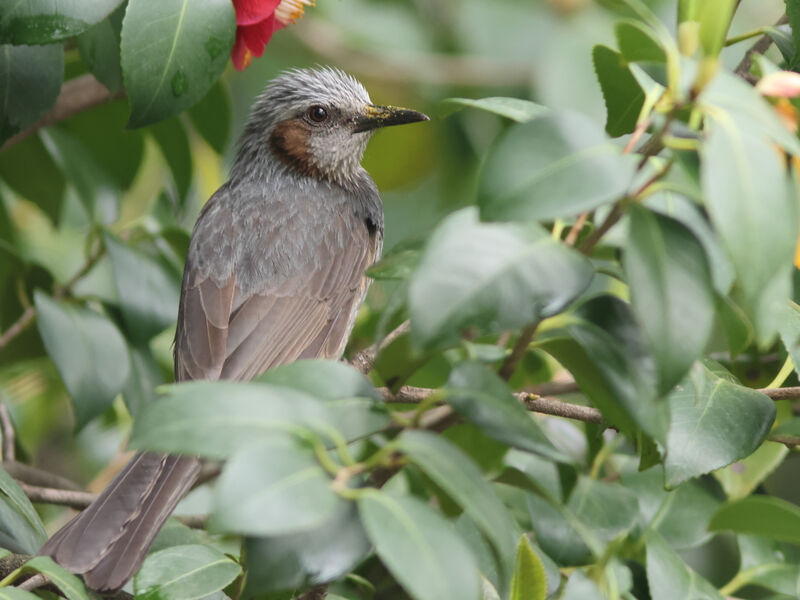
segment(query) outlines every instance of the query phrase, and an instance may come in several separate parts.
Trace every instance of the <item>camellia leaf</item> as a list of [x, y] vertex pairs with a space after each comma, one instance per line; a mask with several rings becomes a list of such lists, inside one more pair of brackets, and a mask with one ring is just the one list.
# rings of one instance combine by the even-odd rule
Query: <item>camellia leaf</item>
[[107, 18], [91, 27], [75, 39], [77, 43], [81, 56], [88, 66], [91, 72], [111, 93], [115, 94], [121, 90], [123, 85], [120, 58], [120, 43], [122, 23], [126, 7], [124, 3]]
[[[500, 581], [505, 583], [511, 578], [514, 562], [514, 547], [522, 532], [492, 488], [484, 479], [479, 469], [462, 451], [442, 437], [423, 431], [405, 431], [397, 440], [398, 448], [457, 503], [462, 507], [492, 544], [505, 572]], [[544, 590], [545, 582], [542, 576], [542, 585]], [[520, 558], [517, 550], [517, 565]]]
[[32, 554], [36, 552], [47, 537], [44, 527], [38, 515], [19, 485], [5, 470], [0, 469], [0, 514], [0, 547], [16, 552], [26, 554]]
[[89, 595], [80, 579], [53, 561], [50, 557], [44, 556], [37, 556], [23, 564], [23, 571], [33, 571], [46, 575], [50, 582], [58, 588], [68, 600], [89, 600]]
[[370, 545], [360, 521], [355, 503], [338, 503], [334, 513], [319, 526], [294, 534], [279, 536], [245, 538], [245, 554], [249, 565], [258, 565], [258, 569], [249, 569], [247, 576], [244, 597], [267, 592], [293, 589], [330, 582], [344, 575], [354, 568], [370, 552]]
[[129, 0], [122, 31], [121, 57], [125, 88], [131, 103], [130, 127], [139, 127], [173, 116], [188, 108], [204, 97], [225, 68], [233, 44], [235, 28], [234, 8], [230, 0], [206, 0], [202, 2], [187, 0]]
[[129, 373], [129, 357], [125, 341], [116, 326], [104, 316], [94, 311], [54, 300], [41, 291], [37, 291], [34, 297], [37, 314], [37, 325], [48, 354], [55, 364], [74, 403], [77, 426], [82, 427], [91, 419], [103, 413], [110, 405], [125, 383]]
[[230, 136], [231, 124], [231, 110], [229, 94], [223, 80], [218, 80], [211, 88], [204, 98], [188, 110], [188, 114], [193, 126], [203, 138], [218, 154], [223, 155], [227, 149]]
[[583, 570], [575, 570], [569, 577], [560, 600], [605, 600], [604, 595], [593, 580], [588, 577]]
[[782, 317], [779, 324], [779, 333], [782, 341], [793, 362], [795, 371], [800, 373], [800, 306], [793, 302], [789, 301], [786, 306]]
[[440, 101], [441, 108], [440, 113], [441, 117], [445, 117], [464, 108], [475, 108], [502, 116], [518, 122], [526, 122], [549, 112], [548, 108], [530, 101], [511, 97], [488, 97], [480, 99], [458, 98], [450, 98]]
[[0, 589], [0, 600], [40, 600], [40, 597], [33, 593], [25, 590], [13, 587], [4, 587]]
[[209, 525], [214, 531], [253, 535], [286, 535], [317, 527], [332, 516], [338, 505], [344, 502], [331, 488], [331, 479], [317, 461], [312, 448], [286, 434], [276, 434], [245, 446], [227, 462], [216, 488], [216, 498]]
[[699, 39], [705, 57], [716, 57], [722, 49], [734, 10], [737, 5], [736, 0], [703, 0], [697, 3], [696, 17], [699, 23]]
[[445, 399], [463, 417], [477, 426], [488, 436], [515, 447], [547, 456], [553, 459], [566, 462], [568, 459], [557, 450], [547, 438], [530, 415], [513, 396], [507, 384], [489, 367], [476, 362], [462, 362], [452, 370], [447, 384]]
[[655, 365], [645, 346], [642, 336], [628, 305], [615, 297], [604, 295], [593, 298], [580, 306], [570, 318], [567, 326], [547, 333], [551, 336], [537, 343], [538, 347], [551, 354], [573, 374], [580, 388], [602, 412], [607, 420], [621, 430], [629, 433], [641, 428], [656, 441], [664, 442], [668, 424], [668, 406], [657, 400]]
[[677, 598], [690, 598], [694, 600], [723, 600], [723, 598], [713, 586], [686, 565], [683, 561], [666, 543], [657, 533], [649, 531], [646, 538], [646, 560], [647, 578], [652, 600], [673, 600]]
[[448, 217], [431, 237], [410, 283], [409, 295], [412, 341], [426, 350], [456, 344], [465, 329], [474, 328], [483, 333], [492, 333], [520, 327], [558, 313], [571, 303], [588, 285], [594, 272], [587, 260], [576, 252], [555, 240], [543, 230], [534, 225], [479, 223], [475, 209], [464, 209]]
[[800, 62], [800, 4], [795, 0], [785, 0], [786, 12], [791, 30], [792, 37], [793, 41], [794, 51], [792, 59], [789, 63], [789, 68], [794, 69]]
[[511, 582], [510, 600], [542, 600], [546, 599], [547, 585], [545, 571], [541, 561], [531, 547], [527, 537], [523, 535], [520, 539], [517, 551], [515, 568]]
[[635, 129], [639, 114], [644, 103], [645, 95], [629, 68], [622, 54], [602, 45], [597, 45], [593, 48], [592, 55], [595, 72], [601, 87], [607, 111], [606, 132], [614, 138], [631, 132]]
[[740, 127], [730, 118], [724, 118], [715, 122], [702, 151], [702, 181], [706, 202], [713, 222], [731, 259], [747, 303], [746, 308], [754, 320], [758, 342], [763, 345], [773, 339], [785, 299], [789, 296], [790, 276], [798, 233], [797, 213], [792, 186], [776, 152], [765, 139]]
[[614, 30], [619, 50], [628, 62], [656, 62], [661, 63], [666, 62], [666, 53], [659, 43], [656, 35], [644, 24], [638, 21], [631, 21], [625, 20], [616, 23]]
[[187, 133], [183, 124], [177, 117], [157, 123], [148, 129], [153, 135], [169, 167], [176, 190], [181, 201], [185, 200], [192, 182], [192, 169], [191, 150]]
[[477, 565], [469, 549], [457, 534], [453, 526], [426, 504], [415, 498], [404, 496], [395, 496], [376, 490], [363, 490], [358, 501], [359, 511], [367, 533], [375, 547], [375, 551], [387, 568], [414, 600], [478, 600], [480, 587]]
[[[6, 44], [0, 46], [0, 145], [15, 134], [37, 121], [54, 103], [62, 86], [64, 63], [63, 47], [59, 45], [39, 46], [14, 46]], [[0, 16], [0, 23], [6, 17]]]
[[149, 555], [134, 579], [135, 596], [144, 600], [189, 600], [205, 597], [224, 588], [241, 574], [241, 566], [217, 550], [209, 546], [195, 544], [174, 546]]
[[632, 180], [635, 164], [629, 156], [623, 156], [589, 118], [573, 113], [552, 113], [527, 123], [514, 125], [490, 152], [485, 164], [480, 186], [478, 202], [482, 219], [499, 221], [520, 220], [543, 220], [574, 215], [614, 201], [623, 196]]
[[716, 375], [698, 362], [683, 382], [667, 398], [670, 414], [670, 424], [666, 442], [665, 474], [667, 487], [674, 487], [688, 479], [722, 467], [751, 454], [761, 445], [774, 421], [776, 410], [773, 401], [758, 391], [738, 385]]
[[713, 531], [731, 530], [737, 533], [748, 533], [775, 540], [789, 542], [795, 544], [800, 544], [800, 509], [796, 505], [776, 497], [753, 495], [727, 504], [718, 510], [709, 524], [709, 529]]
[[44, 526], [38, 514], [28, 498], [15, 480], [0, 466], [0, 491], [6, 496], [9, 503], [12, 506], [25, 518], [38, 537], [40, 542], [43, 542], [47, 536]]
[[146, 408], [135, 422], [130, 444], [138, 448], [165, 452], [195, 454], [218, 458], [227, 458], [247, 444], [281, 432], [305, 430], [328, 430], [333, 419], [325, 404], [310, 395], [294, 389], [262, 383], [222, 382], [190, 382], [166, 387], [166, 395]]
[[129, 246], [107, 232], [104, 237], [105, 245], [111, 259], [116, 284], [124, 317], [131, 337], [140, 342], [145, 342], [174, 322], [178, 307], [180, 288], [180, 276], [159, 261], [145, 253]]
[[78, 35], [107, 16], [120, 4], [122, 0], [94, 0], [90, 3], [79, 0], [27, 0], [15, 3], [10, 7], [5, 7], [0, 16], [0, 43], [23, 44], [50, 44]]
[[694, 361], [702, 354], [711, 335], [714, 312], [714, 300], [709, 269], [703, 247], [690, 231], [677, 221], [640, 208], [632, 209], [628, 240], [623, 261], [631, 290], [632, 306], [642, 325], [647, 344], [657, 364], [659, 375], [659, 389], [662, 394], [667, 392], [685, 376]]

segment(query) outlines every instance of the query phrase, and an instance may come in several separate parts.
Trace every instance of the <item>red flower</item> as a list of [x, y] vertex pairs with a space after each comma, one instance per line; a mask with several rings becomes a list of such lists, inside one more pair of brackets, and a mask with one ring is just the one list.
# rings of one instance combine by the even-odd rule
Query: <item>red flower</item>
[[233, 0], [237, 26], [235, 42], [231, 54], [234, 65], [237, 70], [242, 70], [250, 64], [253, 56], [260, 57], [263, 53], [265, 45], [269, 42], [274, 32], [297, 20], [303, 16], [304, 10], [304, 5], [313, 5], [315, 0]]

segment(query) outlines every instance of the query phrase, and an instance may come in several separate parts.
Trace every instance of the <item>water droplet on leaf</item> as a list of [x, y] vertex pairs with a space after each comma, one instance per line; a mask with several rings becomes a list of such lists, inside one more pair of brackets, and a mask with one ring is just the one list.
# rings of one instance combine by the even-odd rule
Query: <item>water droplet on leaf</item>
[[220, 55], [223, 50], [224, 46], [223, 42], [217, 38], [211, 37], [205, 42], [204, 46], [210, 58], [213, 59]]
[[188, 89], [188, 80], [182, 69], [178, 69], [174, 75], [171, 81], [171, 85], [174, 96], [178, 97], [184, 94]]

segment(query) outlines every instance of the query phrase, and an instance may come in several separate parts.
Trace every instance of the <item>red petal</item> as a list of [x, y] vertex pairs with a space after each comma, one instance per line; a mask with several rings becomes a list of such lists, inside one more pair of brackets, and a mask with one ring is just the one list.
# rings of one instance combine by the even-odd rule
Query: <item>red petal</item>
[[240, 71], [246, 68], [252, 60], [252, 55], [245, 44], [241, 29], [237, 29], [236, 33], [235, 42], [231, 54], [232, 60], [235, 68]]
[[237, 28], [237, 35], [241, 32], [244, 43], [253, 55], [257, 57], [261, 57], [264, 51], [264, 47], [270, 40], [275, 29], [275, 19], [273, 15], [259, 23], [253, 25]]
[[233, 0], [236, 17], [236, 22], [238, 26], [247, 25], [252, 25], [260, 22], [271, 16], [282, 0]]

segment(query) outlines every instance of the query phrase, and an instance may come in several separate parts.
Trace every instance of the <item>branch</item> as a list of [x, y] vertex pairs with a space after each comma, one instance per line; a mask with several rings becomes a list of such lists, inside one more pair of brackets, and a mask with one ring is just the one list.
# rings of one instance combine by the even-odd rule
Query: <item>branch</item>
[[26, 129], [13, 136], [4, 143], [0, 151], [4, 151], [25, 139], [42, 128], [66, 119], [78, 113], [117, 98], [124, 97], [124, 91], [114, 95], [90, 74], [86, 74], [63, 83], [60, 93], [53, 107], [38, 121]]
[[350, 361], [358, 370], [365, 374], [369, 373], [380, 351], [384, 349], [402, 335], [409, 331], [410, 326], [410, 322], [406, 320], [384, 337], [382, 341], [354, 354]]
[[499, 376], [507, 382], [514, 373], [519, 362], [527, 351], [533, 339], [538, 326], [538, 321], [524, 328], [515, 343], [510, 354], [505, 359], [498, 372]]
[[91, 492], [50, 488], [30, 485], [25, 483], [19, 482], [21, 488], [28, 498], [35, 503], [51, 504], [56, 505], [67, 506], [78, 510], [82, 510], [88, 506], [97, 498], [97, 494]]
[[79, 491], [82, 489], [76, 483], [62, 476], [22, 463], [15, 461], [3, 461], [2, 466], [11, 477], [18, 481], [29, 485], [75, 491]]
[[[773, 43], [772, 39], [769, 35], [765, 34], [754, 44], [747, 50], [743, 58], [734, 71], [735, 75], [740, 77], [752, 84], [756, 81], [749, 72], [752, 64], [753, 57], [756, 55], [763, 55]], [[774, 25], [777, 26], [788, 23], [788, 17], [785, 13]]]

